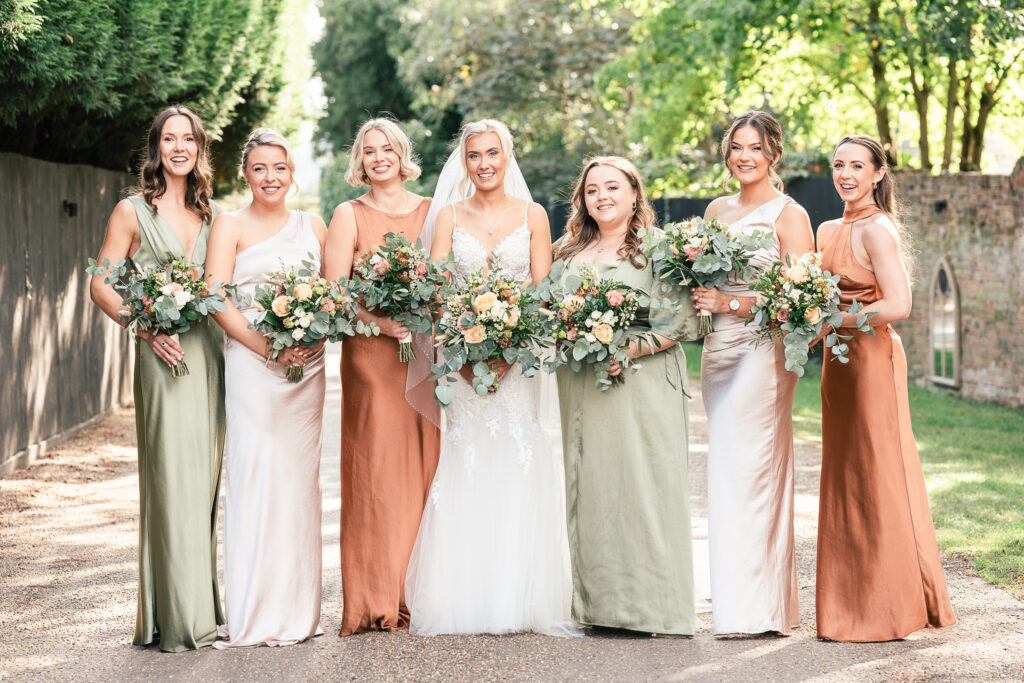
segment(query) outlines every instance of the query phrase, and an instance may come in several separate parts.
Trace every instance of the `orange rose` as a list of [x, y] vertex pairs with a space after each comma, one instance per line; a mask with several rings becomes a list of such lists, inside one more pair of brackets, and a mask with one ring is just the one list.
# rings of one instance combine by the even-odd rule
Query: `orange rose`
[[593, 328], [593, 332], [594, 336], [600, 343], [607, 344], [612, 342], [614, 331], [610, 325], [602, 323]]
[[288, 314], [291, 309], [287, 296], [279, 296], [273, 300], [271, 308], [274, 314], [280, 317]]
[[806, 312], [806, 317], [808, 321], [812, 324], [817, 324], [822, 318], [822, 312], [819, 307], [811, 307]]
[[480, 325], [475, 325], [464, 332], [464, 337], [467, 343], [472, 344], [482, 343], [486, 337], [485, 329]]
[[310, 285], [306, 283], [300, 283], [294, 287], [293, 292], [294, 298], [299, 301], [306, 301], [310, 299], [312, 295], [312, 289]]

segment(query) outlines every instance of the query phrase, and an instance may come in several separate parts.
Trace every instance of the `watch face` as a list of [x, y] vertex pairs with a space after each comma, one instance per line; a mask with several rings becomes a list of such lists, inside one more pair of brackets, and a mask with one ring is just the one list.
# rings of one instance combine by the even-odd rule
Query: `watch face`
[[729, 300], [729, 306], [730, 310], [735, 311], [739, 309], [739, 301], [734, 298]]

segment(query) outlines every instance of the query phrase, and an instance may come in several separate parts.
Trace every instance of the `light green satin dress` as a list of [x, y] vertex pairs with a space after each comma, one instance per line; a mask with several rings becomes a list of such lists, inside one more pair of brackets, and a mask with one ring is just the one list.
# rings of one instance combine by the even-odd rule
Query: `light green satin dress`
[[[626, 371], [624, 384], [602, 392], [596, 387], [593, 371], [588, 365], [577, 372], [566, 366], [557, 371], [564, 446], [568, 528], [574, 584], [572, 616], [582, 626], [605, 626], [650, 633], [692, 636], [696, 625], [688, 473], [688, 392], [685, 355], [677, 345], [638, 360], [642, 367], [636, 372]], [[651, 307], [639, 311], [634, 325], [679, 341], [698, 339], [698, 319], [685, 288], [673, 287], [667, 294], [655, 287], [651, 265], [638, 269], [627, 259], [614, 264], [569, 264], [564, 274], [578, 273], [582, 265], [593, 265], [602, 280], [614, 279], [651, 294]]]
[[[217, 638], [217, 625], [224, 623], [217, 582], [216, 559], [216, 516], [224, 442], [224, 338], [220, 327], [207, 319], [179, 337], [190, 374], [177, 379], [145, 342], [137, 340], [134, 384], [140, 489], [139, 588], [135, 645], [145, 645], [158, 641], [161, 650], [175, 652], [211, 645]], [[153, 267], [184, 256], [184, 247], [167, 222], [153, 214], [141, 197], [131, 197], [139, 222], [141, 244], [133, 259], [139, 268]], [[190, 260], [197, 265], [204, 265], [211, 224], [205, 222]]]

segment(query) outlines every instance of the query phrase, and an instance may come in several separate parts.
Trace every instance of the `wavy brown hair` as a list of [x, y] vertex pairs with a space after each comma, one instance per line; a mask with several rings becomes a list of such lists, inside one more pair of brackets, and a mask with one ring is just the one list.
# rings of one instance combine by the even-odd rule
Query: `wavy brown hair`
[[901, 208], [896, 197], [895, 188], [895, 179], [886, 162], [886, 153], [881, 144], [875, 138], [865, 135], [845, 135], [834, 148], [834, 154], [843, 144], [856, 144], [868, 150], [872, 165], [876, 171], [885, 169], [884, 176], [874, 185], [872, 196], [874, 203], [891, 219], [898, 233], [900, 257], [912, 279], [914, 274], [914, 256], [911, 239], [909, 233], [900, 221]]
[[779, 190], [783, 190], [783, 181], [776, 171], [776, 167], [783, 153], [783, 130], [778, 121], [769, 113], [758, 110], [751, 110], [735, 118], [723, 138], [721, 144], [721, 154], [727, 170], [726, 184], [732, 180], [734, 175], [729, 164], [729, 160], [733, 138], [738, 129], [749, 126], [753, 128], [758, 132], [762, 145], [762, 154], [770, 161], [769, 174], [770, 180]]
[[626, 158], [615, 156], [600, 156], [586, 160], [571, 194], [572, 211], [566, 226], [566, 234], [554, 257], [558, 259], [570, 259], [583, 250], [599, 236], [599, 229], [596, 222], [586, 209], [585, 190], [587, 176], [591, 170], [599, 166], [609, 166], [623, 173], [636, 194], [636, 203], [628, 223], [626, 235], [617, 255], [621, 258], [628, 258], [637, 269], [647, 266], [647, 258], [642, 249], [642, 240], [639, 234], [640, 229], [649, 229], [657, 225], [656, 213], [648, 201], [640, 174], [633, 163]]
[[150, 207], [154, 215], [159, 211], [153, 201], [163, 196], [167, 188], [160, 152], [160, 141], [163, 128], [168, 119], [174, 116], [184, 116], [190, 121], [191, 127], [198, 149], [195, 165], [186, 178], [185, 208], [202, 216], [205, 221], [212, 220], [212, 170], [209, 158], [208, 138], [199, 116], [186, 106], [174, 105], [160, 112], [154, 120], [148, 135], [146, 157], [140, 168], [139, 177], [139, 192]]

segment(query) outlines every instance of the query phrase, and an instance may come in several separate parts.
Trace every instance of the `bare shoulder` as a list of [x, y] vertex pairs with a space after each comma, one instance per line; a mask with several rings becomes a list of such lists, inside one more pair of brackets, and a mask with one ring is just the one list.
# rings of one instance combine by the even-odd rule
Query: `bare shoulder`
[[815, 234], [816, 238], [816, 242], [819, 247], [841, 225], [841, 219], [831, 219], [820, 224]]
[[810, 218], [807, 212], [802, 205], [795, 201], [790, 201], [779, 214], [779, 221], [805, 223], [810, 226]]
[[139, 226], [138, 217], [135, 204], [127, 197], [118, 202], [111, 214], [109, 222], [109, 226], [116, 231], [128, 232], [133, 234], [139, 232]]
[[883, 213], [879, 213], [858, 224], [861, 240], [868, 250], [879, 249], [899, 248], [899, 233], [895, 225], [889, 216]]
[[321, 241], [326, 235], [327, 231], [327, 227], [323, 219], [317, 214], [306, 213], [307, 218], [314, 233]]
[[349, 221], [354, 222], [354, 210], [350, 201], [346, 201], [338, 205], [335, 209], [332, 216], [331, 222], [332, 226], [337, 221]]
[[217, 215], [213, 222], [211, 229], [222, 233], [227, 232], [232, 232], [241, 229], [244, 220], [235, 212], [225, 212]]
[[737, 195], [725, 195], [714, 199], [707, 207], [704, 214], [704, 218], [714, 218], [719, 216], [726, 212], [732, 203], [736, 201]]
[[547, 229], [549, 223], [549, 219], [545, 208], [537, 202], [529, 202], [527, 209], [527, 219], [532, 230], [534, 225], [535, 227]]

